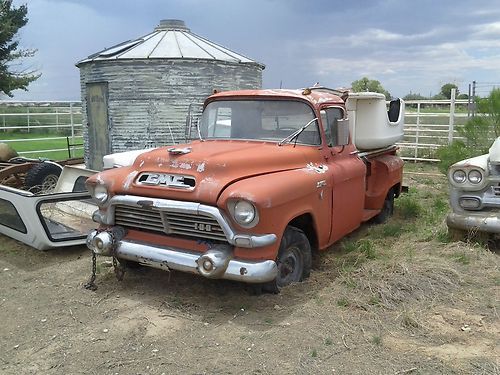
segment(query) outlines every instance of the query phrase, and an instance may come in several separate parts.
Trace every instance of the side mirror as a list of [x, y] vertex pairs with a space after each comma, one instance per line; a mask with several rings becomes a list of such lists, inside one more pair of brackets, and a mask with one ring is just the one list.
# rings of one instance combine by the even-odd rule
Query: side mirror
[[349, 144], [349, 119], [337, 119], [336, 136], [337, 142], [336, 146], [344, 146], [348, 144]]

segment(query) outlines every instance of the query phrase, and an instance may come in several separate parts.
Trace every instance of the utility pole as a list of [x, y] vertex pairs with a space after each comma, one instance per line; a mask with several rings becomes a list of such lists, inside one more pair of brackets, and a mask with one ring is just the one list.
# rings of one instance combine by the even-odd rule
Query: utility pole
[[472, 117], [476, 116], [475, 115], [476, 109], [476, 100], [475, 96], [476, 88], [476, 81], [474, 80], [472, 84]]
[[468, 111], [468, 118], [470, 118], [471, 114], [471, 104], [472, 106], [471, 97], [471, 84], [469, 84], [468, 87], [468, 103], [467, 107]]

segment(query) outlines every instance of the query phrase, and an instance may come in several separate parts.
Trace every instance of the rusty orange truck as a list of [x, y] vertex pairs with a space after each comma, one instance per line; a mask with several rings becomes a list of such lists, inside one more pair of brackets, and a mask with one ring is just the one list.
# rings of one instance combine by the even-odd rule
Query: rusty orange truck
[[199, 138], [187, 144], [159, 148], [140, 154], [131, 165], [100, 172], [87, 180], [87, 187], [99, 207], [92, 217], [100, 226], [88, 235], [87, 244], [94, 254], [113, 257], [121, 264], [132, 262], [164, 270], [176, 270], [198, 274], [204, 277], [235, 280], [252, 284], [267, 291], [276, 292], [282, 287], [307, 278], [310, 272], [312, 253], [324, 250], [368, 220], [383, 222], [392, 214], [395, 197], [401, 193], [403, 161], [396, 155], [395, 141], [401, 138], [404, 119], [404, 101], [391, 100], [388, 111], [384, 95], [375, 93], [344, 93], [324, 88], [309, 88], [301, 90], [250, 90], [216, 93], [207, 99], [196, 130]]

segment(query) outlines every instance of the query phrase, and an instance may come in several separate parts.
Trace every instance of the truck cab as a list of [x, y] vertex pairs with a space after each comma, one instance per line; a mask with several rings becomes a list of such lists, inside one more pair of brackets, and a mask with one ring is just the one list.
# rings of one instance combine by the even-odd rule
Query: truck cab
[[[100, 226], [87, 237], [87, 245], [96, 254], [115, 257], [122, 263], [134, 262], [160, 269], [190, 272], [209, 278], [221, 278], [262, 285], [269, 291], [277, 291], [282, 287], [302, 280], [310, 274], [312, 253], [324, 250], [368, 220], [383, 221], [392, 213], [394, 199], [401, 191], [403, 161], [396, 155], [394, 140], [402, 134], [404, 103], [399, 101], [398, 113], [392, 119], [388, 117], [385, 100], [382, 94], [359, 95], [346, 105], [346, 94], [328, 89], [315, 88], [300, 90], [249, 90], [217, 93], [207, 98], [197, 129], [198, 139], [186, 144], [160, 148], [138, 155], [132, 165], [100, 172], [87, 180], [87, 187], [99, 207], [92, 217]], [[364, 120], [363, 129], [350, 122], [348, 113]], [[361, 149], [367, 139], [370, 147], [372, 139], [377, 141], [372, 149]], [[368, 136], [365, 127], [371, 127], [373, 138]]]

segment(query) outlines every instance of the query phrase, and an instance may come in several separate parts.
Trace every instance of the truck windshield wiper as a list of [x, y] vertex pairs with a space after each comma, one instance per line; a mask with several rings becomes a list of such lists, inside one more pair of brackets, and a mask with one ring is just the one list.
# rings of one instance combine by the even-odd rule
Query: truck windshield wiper
[[201, 134], [200, 123], [200, 119], [198, 119], [197, 122], [196, 126], [198, 135], [200, 141], [203, 142], [204, 140]]
[[281, 146], [286, 143], [290, 142], [299, 136], [309, 125], [318, 120], [318, 118], [315, 118], [311, 120], [306, 124], [289, 135], [282, 140], [278, 143], [278, 146]]

